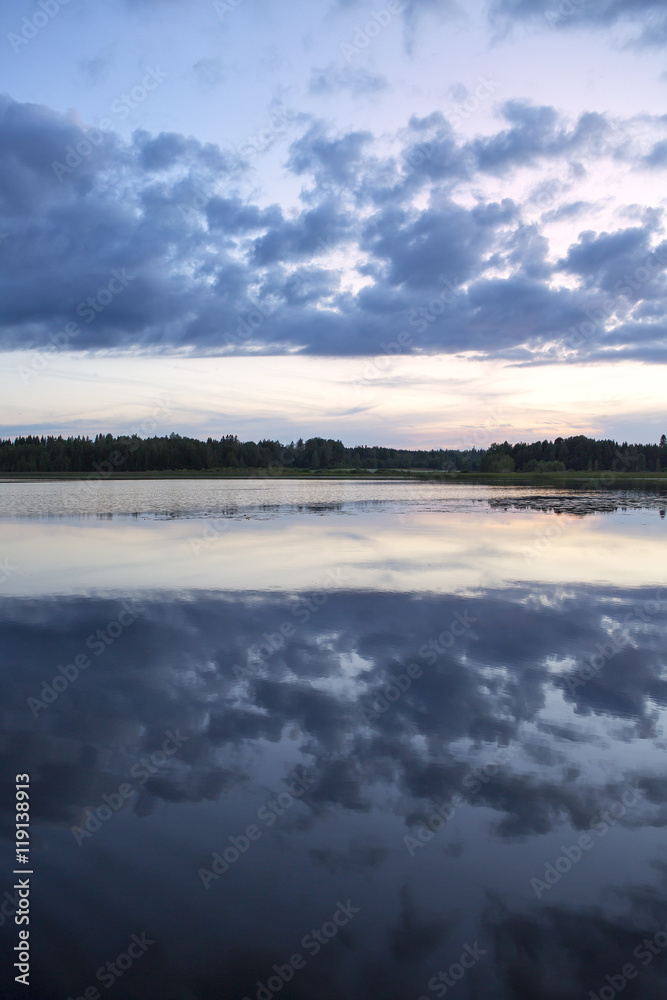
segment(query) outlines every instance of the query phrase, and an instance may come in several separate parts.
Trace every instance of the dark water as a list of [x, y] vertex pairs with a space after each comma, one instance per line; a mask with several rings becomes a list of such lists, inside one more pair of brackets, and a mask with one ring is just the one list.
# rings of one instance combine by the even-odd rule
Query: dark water
[[[2, 996], [269, 1000], [414, 1000], [448, 996], [465, 1000], [660, 998], [667, 996], [667, 598], [664, 497], [458, 487], [454, 485], [334, 483], [106, 483], [88, 495], [79, 484], [0, 485], [1, 620], [0, 725]], [[30, 775], [30, 986], [14, 982], [15, 775]]]

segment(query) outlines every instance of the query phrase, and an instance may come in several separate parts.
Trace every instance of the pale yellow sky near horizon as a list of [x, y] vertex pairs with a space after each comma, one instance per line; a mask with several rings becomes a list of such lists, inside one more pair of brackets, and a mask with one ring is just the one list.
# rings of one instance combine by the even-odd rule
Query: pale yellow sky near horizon
[[146, 436], [176, 432], [202, 438], [235, 432], [241, 439], [277, 438], [283, 441], [320, 435], [342, 439], [347, 446], [361, 443], [414, 447], [485, 447], [495, 440], [533, 440], [578, 434], [650, 443], [665, 432], [664, 368], [633, 362], [516, 367], [503, 362], [473, 360], [460, 356], [412, 356], [344, 359], [298, 356], [213, 358], [90, 356], [62, 352], [51, 355], [45, 368], [34, 372], [35, 355], [27, 351], [5, 355], [0, 382], [3, 437], [27, 433], [83, 434], [133, 432]]

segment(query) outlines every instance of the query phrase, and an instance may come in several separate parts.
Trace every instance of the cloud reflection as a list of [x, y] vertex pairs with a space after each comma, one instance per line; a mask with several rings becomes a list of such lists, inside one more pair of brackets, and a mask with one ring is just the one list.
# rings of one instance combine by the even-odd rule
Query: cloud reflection
[[[647, 623], [628, 624], [628, 644], [589, 683], [571, 692], [566, 682], [579, 660], [637, 605], [654, 597], [652, 588], [534, 585], [459, 597], [338, 590], [303, 623], [292, 612], [301, 597], [262, 593], [190, 594], [138, 601], [139, 619], [36, 720], [26, 700], [78, 653], [87, 636], [116, 616], [118, 601], [100, 598], [8, 599], [0, 626], [6, 661], [0, 676], [0, 774], [6, 787], [19, 770], [33, 773], [35, 819], [43, 842], [42, 865], [71, 864], [71, 825], [132, 777], [134, 767], [160, 749], [168, 729], [189, 739], [143, 783], [125, 808], [79, 849], [76, 865], [95, 864], [94, 884], [110, 893], [107, 868], [122, 882], [139, 862], [149, 900], [159, 898], [160, 865], [168, 865], [179, 890], [194, 908], [191, 928], [182, 930], [177, 954], [190, 955], [199, 934], [204, 957], [198, 974], [171, 958], [163, 959], [185, 997], [219, 997], [223, 985], [242, 997], [309, 929], [297, 902], [305, 890], [313, 903], [363, 895], [366, 916], [306, 970], [292, 995], [326, 997], [351, 989], [360, 997], [400, 996], [424, 989], [429, 978], [456, 959], [465, 941], [484, 934], [493, 956], [471, 970], [469, 984], [490, 998], [567, 997], [595, 988], [661, 915], [664, 899], [635, 884], [624, 887], [633, 917], [596, 912], [609, 890], [610, 874], [591, 863], [558, 890], [575, 898], [548, 897], [535, 920], [527, 881], [574, 831], [583, 831], [631, 780], [641, 793], [595, 856], [611, 858], [632, 843], [642, 864], [661, 863], [646, 835], [667, 825], [667, 792], [663, 763], [667, 610], [663, 604]], [[309, 775], [309, 788], [296, 803], [202, 901], [195, 877], [198, 864], [248, 824], [261, 801], [284, 789], [285, 778], [298, 766]], [[409, 858], [401, 840], [457, 792], [463, 803], [425, 851]], [[257, 923], [244, 952], [234, 933], [218, 960], [213, 960], [213, 926], [227, 926], [231, 905], [238, 907], [239, 932]], [[459, 613], [475, 622], [430, 664], [422, 651]], [[433, 894], [439, 878], [457, 879], [470, 863], [477, 866], [477, 887], [470, 898]], [[372, 712], [377, 696], [415, 663], [422, 673], [382, 714]], [[558, 990], [548, 986], [563, 950], [570, 956]], [[657, 996], [658, 963], [647, 972], [642, 996]], [[282, 636], [283, 641], [257, 655], [262, 638]], [[280, 625], [292, 621], [295, 633], [286, 638]], [[3, 834], [11, 837], [11, 816], [4, 815]], [[514, 889], [502, 884], [514, 864]], [[174, 926], [164, 925], [160, 940], [169, 941]], [[272, 915], [259, 915], [267, 897]], [[380, 941], [369, 927], [386, 928]]]

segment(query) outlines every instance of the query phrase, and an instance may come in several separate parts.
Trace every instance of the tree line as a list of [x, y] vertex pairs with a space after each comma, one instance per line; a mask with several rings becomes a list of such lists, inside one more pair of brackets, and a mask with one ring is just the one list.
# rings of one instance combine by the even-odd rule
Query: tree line
[[184, 471], [271, 469], [318, 470], [422, 470], [470, 472], [597, 471], [609, 470], [642, 472], [667, 470], [667, 441], [664, 434], [658, 445], [638, 445], [578, 436], [531, 443], [494, 443], [487, 449], [448, 449], [416, 450], [369, 446], [345, 447], [341, 441], [317, 437], [288, 444], [267, 440], [241, 442], [235, 434], [202, 441], [173, 433], [160, 437], [119, 436], [97, 434], [96, 438], [28, 435], [0, 441], [0, 473], [88, 473]]
[[542, 442], [510, 444], [506, 441], [501, 444], [494, 443], [482, 455], [480, 462], [480, 471], [501, 472], [519, 472], [598, 471], [659, 472], [667, 469], [667, 438], [663, 433], [659, 443], [654, 445], [622, 444], [612, 440], [595, 440], [582, 435]]

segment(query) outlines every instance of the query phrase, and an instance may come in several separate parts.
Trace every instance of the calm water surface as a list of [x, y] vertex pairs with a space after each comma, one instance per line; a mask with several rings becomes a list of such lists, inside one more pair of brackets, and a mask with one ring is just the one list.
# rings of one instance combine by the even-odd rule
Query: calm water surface
[[[665, 495], [395, 482], [199, 481], [0, 483], [0, 757], [2, 804], [0, 941], [3, 997], [192, 1000], [424, 1000], [580, 1000], [667, 997], [667, 600]], [[31, 789], [30, 987], [14, 983], [14, 780], [29, 772]]]

